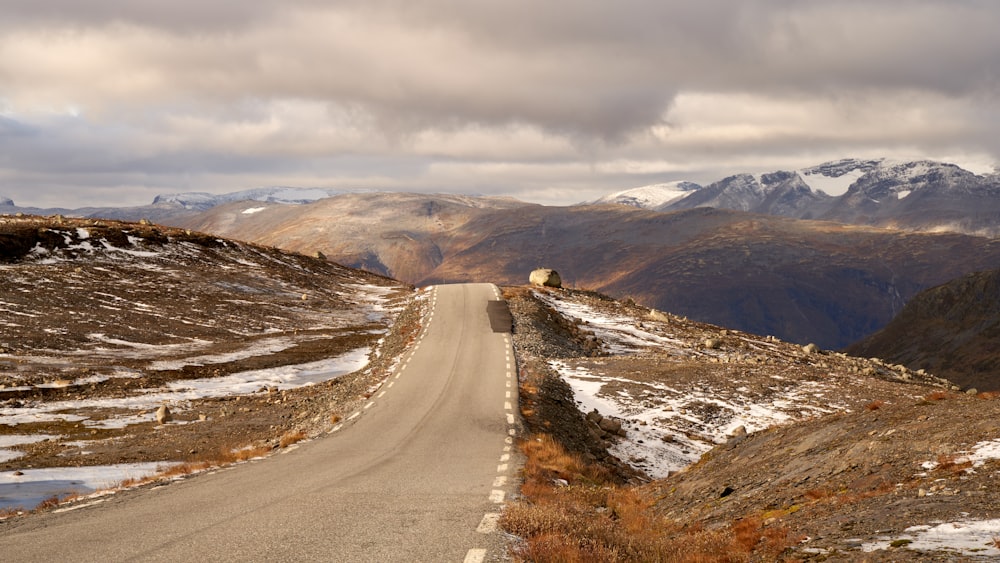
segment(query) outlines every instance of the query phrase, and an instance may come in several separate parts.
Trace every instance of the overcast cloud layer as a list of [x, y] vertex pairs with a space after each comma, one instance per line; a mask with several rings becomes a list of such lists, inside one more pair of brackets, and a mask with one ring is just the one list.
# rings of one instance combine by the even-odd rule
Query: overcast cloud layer
[[732, 172], [789, 169], [846, 157], [923, 157], [980, 164], [1000, 161], [1000, 2], [989, 0], [669, 1], [665, 0], [425, 1], [215, 0], [0, 0], [0, 193], [21, 205], [62, 206], [147, 204], [156, 193], [187, 191], [223, 192], [270, 185], [502, 194], [544, 203], [573, 203], [622, 189], [671, 180], [714, 181]]

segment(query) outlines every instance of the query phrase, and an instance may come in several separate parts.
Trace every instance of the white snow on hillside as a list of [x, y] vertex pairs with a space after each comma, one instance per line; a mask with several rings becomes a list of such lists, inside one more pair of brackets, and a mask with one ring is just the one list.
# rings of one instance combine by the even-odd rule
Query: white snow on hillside
[[593, 202], [593, 204], [619, 204], [648, 209], [655, 209], [687, 195], [700, 187], [696, 184], [682, 181], [677, 181], [640, 187], [612, 193]]
[[[644, 471], [652, 478], [663, 478], [693, 463], [714, 446], [725, 442], [741, 426], [748, 432], [759, 431], [774, 425], [846, 409], [835, 398], [835, 388], [821, 382], [804, 380], [798, 381], [772, 375], [772, 384], [757, 393], [743, 386], [737, 389], [716, 387], [706, 383], [695, 389], [680, 389], [659, 381], [623, 379], [602, 374], [601, 359], [550, 361], [549, 365], [570, 385], [579, 408], [582, 412], [598, 411], [602, 416], [623, 420], [628, 437], [611, 445], [610, 453]], [[605, 343], [604, 350], [614, 356], [637, 355], [645, 351], [666, 352], [676, 357], [716, 356], [716, 352], [653, 329], [654, 323], [637, 323], [635, 319], [597, 311], [583, 303], [557, 298], [550, 294], [535, 292], [536, 297], [567, 318], [577, 320], [584, 331], [593, 334]], [[770, 346], [769, 342], [747, 340], [764, 349]]]

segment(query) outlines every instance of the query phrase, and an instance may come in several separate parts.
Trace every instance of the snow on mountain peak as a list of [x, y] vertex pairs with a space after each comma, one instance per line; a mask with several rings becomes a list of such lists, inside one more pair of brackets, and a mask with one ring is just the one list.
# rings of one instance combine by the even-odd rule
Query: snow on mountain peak
[[700, 189], [700, 185], [684, 181], [671, 182], [651, 185], [630, 189], [610, 194], [595, 201], [594, 204], [616, 204], [627, 205], [640, 208], [651, 209], [657, 208], [669, 202], [684, 196], [695, 190]]

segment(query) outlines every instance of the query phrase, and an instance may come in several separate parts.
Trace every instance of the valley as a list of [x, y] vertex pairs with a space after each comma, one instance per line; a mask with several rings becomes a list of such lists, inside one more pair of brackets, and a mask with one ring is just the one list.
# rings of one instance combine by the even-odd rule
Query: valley
[[[750, 231], [776, 239], [820, 240], [823, 231], [841, 236], [891, 236], [880, 230], [780, 220], [776, 223], [727, 211], [699, 210], [669, 214], [622, 208], [566, 209], [555, 216], [536, 206], [519, 206], [498, 220], [496, 211], [454, 220], [460, 230], [499, 221], [506, 233], [463, 245], [493, 244], [511, 274], [502, 294], [512, 312], [524, 445], [548, 436], [628, 494], [644, 498], [644, 515], [669, 527], [648, 536], [660, 553], [687, 553], [693, 532], [729, 535], [736, 525], [751, 525], [759, 536], [786, 540], [741, 546], [748, 553], [821, 560], [934, 560], [942, 556], [999, 556], [991, 537], [1000, 533], [993, 490], [1000, 471], [1000, 452], [991, 423], [1000, 404], [995, 393], [972, 394], [938, 374], [697, 320], [632, 299], [617, 300], [592, 290], [528, 288], [514, 276], [515, 246], [528, 253], [554, 239], [575, 253], [572, 226], [581, 222], [617, 245], [629, 234], [629, 244], [655, 244], [668, 232], [678, 248], [691, 238], [723, 245]], [[42, 500], [41, 511], [74, 510], [107, 497], [97, 486], [72, 477], [59, 478], [56, 492], [5, 493], [54, 468], [154, 465], [168, 476], [147, 482], [127, 473], [112, 484], [124, 499], [224, 464], [294, 450], [296, 441], [323, 438], [343, 417], [362, 408], [411, 346], [425, 319], [427, 292], [323, 259], [147, 223], [7, 216], [0, 225], [4, 277], [0, 404], [0, 443], [4, 444], [0, 489], [9, 501], [0, 534], [31, 518], [29, 501]], [[520, 538], [512, 547], [515, 556], [532, 546], [536, 532], [519, 517], [537, 501], [512, 500], [501, 523]], [[960, 263], [968, 237], [910, 234], [926, 254], [938, 243]], [[572, 470], [548, 469], [545, 487], [585, 492], [590, 485]], [[609, 507], [588, 493], [572, 501], [590, 503], [587, 513], [600, 520]], [[159, 406], [170, 408], [170, 420], [156, 420]], [[887, 237], [867, 249], [901, 244]], [[439, 211], [416, 205], [431, 222]], [[620, 255], [608, 249], [604, 264]]]

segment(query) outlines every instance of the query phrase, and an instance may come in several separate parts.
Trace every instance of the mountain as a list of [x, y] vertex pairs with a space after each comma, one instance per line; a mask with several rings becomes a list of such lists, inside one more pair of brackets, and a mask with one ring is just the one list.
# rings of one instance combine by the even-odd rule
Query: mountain
[[775, 172], [757, 177], [747, 174], [732, 176], [693, 192], [682, 198], [658, 207], [661, 211], [673, 211], [698, 207], [709, 207], [807, 219], [824, 210], [832, 198], [824, 193], [813, 191], [796, 172]]
[[295, 204], [309, 203], [317, 200], [335, 196], [345, 192], [340, 190], [316, 188], [268, 187], [240, 191], [218, 195], [201, 192], [191, 192], [159, 195], [154, 198], [153, 205], [162, 204], [175, 204], [180, 205], [186, 209], [199, 210], [204, 210], [223, 204], [242, 201], [252, 201], [272, 203]]
[[1000, 175], [978, 176], [955, 165], [926, 161], [891, 163], [887, 161], [862, 175], [827, 211], [817, 216], [825, 220], [924, 231], [950, 231], [993, 236], [1000, 234]]
[[1000, 174], [977, 175], [952, 164], [930, 161], [899, 162], [887, 159], [870, 160], [844, 159], [794, 171], [779, 171], [760, 175], [738, 174], [689, 192], [678, 198], [658, 204], [655, 198], [629, 197], [627, 192], [612, 194], [597, 201], [623, 204], [664, 211], [709, 207], [744, 211], [802, 219], [815, 219], [916, 231], [948, 231], [984, 236], [1000, 236]]
[[302, 204], [344, 193], [343, 190], [317, 188], [267, 187], [222, 194], [211, 194], [203, 192], [189, 192], [157, 195], [150, 205], [126, 207], [88, 207], [72, 209], [64, 208], [52, 208], [18, 207], [11, 198], [0, 197], [0, 214], [13, 215], [17, 214], [45, 216], [58, 215], [82, 218], [99, 218], [126, 221], [137, 221], [145, 219], [164, 224], [176, 224], [184, 218], [224, 204], [246, 201], [286, 204]]
[[847, 348], [850, 354], [877, 357], [915, 369], [923, 369], [948, 378], [963, 386], [989, 391], [1000, 390], [1000, 269], [969, 274], [939, 286], [925, 290], [915, 296], [891, 322], [877, 333]]
[[538, 206], [511, 199], [448, 195], [373, 192], [343, 194], [302, 205], [285, 205], [244, 201], [216, 206], [201, 214], [183, 219], [178, 224], [185, 227], [309, 254], [319, 252], [340, 264], [361, 268], [411, 283], [424, 279], [449, 255], [456, 250], [450, 233], [476, 217], [499, 210], [516, 210]]
[[700, 185], [689, 182], [680, 181], [658, 184], [630, 189], [610, 194], [590, 203], [595, 205], [604, 204], [617, 204], [648, 209], [655, 209], [666, 205], [675, 200], [683, 197], [696, 190], [701, 189]]

